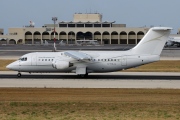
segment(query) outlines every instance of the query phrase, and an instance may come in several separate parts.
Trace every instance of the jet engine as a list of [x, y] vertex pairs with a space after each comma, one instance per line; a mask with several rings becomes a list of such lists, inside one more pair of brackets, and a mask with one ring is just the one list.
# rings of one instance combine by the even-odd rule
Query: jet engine
[[73, 64], [67, 61], [56, 60], [58, 61], [54, 61], [52, 64], [53, 68], [60, 69], [65, 69], [70, 67], [74, 65]]

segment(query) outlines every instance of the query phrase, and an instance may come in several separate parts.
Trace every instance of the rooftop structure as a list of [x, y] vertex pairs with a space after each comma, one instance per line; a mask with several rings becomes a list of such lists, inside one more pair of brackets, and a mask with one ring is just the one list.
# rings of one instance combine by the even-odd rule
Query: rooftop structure
[[0, 27], [0, 35], [3, 35], [4, 33], [4, 29], [1, 29]]
[[[108, 21], [104, 21], [103, 23], [102, 19], [102, 15], [98, 13], [92, 14], [84, 14], [78, 13], [80, 14], [74, 14], [74, 20], [72, 21], [66, 22], [68, 21], [60, 21], [57, 25], [56, 23], [56, 27], [69, 28], [89, 28], [93, 27], [97, 28], [100, 27], [98, 28], [105, 27], [126, 27], [126, 24], [115, 24], [115, 21], [110, 22]], [[42, 27], [52, 27], [55, 25], [53, 24], [46, 24]]]
[[88, 14], [78, 13], [79, 14], [74, 14], [74, 18], [73, 22], [102, 22], [102, 15], [98, 13], [92, 13]]

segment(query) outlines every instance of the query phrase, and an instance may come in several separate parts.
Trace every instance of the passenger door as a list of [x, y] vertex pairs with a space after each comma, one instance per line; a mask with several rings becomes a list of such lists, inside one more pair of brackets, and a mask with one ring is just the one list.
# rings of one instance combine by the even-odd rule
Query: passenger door
[[21, 68], [20, 70], [21, 66], [21, 60], [19, 60], [19, 71], [21, 71]]
[[126, 66], [127, 64], [127, 60], [126, 56], [123, 56], [121, 60], [121, 62], [122, 66]]
[[31, 65], [37, 65], [36, 55], [34, 55], [32, 56]]

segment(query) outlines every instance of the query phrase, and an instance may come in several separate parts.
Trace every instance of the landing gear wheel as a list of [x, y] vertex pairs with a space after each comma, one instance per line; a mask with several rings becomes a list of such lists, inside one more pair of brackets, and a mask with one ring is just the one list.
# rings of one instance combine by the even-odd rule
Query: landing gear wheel
[[88, 77], [88, 73], [84, 74], [80, 74], [77, 76], [80, 76], [82, 78]]
[[88, 73], [87, 74], [86, 72], [85, 77], [88, 77]]
[[81, 74], [80, 77], [84, 78], [86, 76], [83, 74]]
[[20, 77], [21, 77], [21, 73], [18, 73], [17, 76]]

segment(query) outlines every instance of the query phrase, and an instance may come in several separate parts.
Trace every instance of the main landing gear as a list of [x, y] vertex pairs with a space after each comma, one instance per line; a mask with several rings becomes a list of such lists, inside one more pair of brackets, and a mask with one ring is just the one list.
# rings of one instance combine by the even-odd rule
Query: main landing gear
[[88, 77], [88, 73], [84, 74], [79, 74], [78, 76], [82, 78], [84, 78]]
[[19, 77], [21, 77], [21, 73], [20, 72], [16, 75]]

